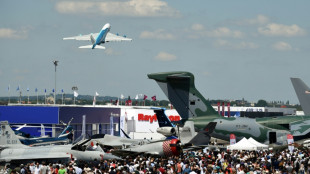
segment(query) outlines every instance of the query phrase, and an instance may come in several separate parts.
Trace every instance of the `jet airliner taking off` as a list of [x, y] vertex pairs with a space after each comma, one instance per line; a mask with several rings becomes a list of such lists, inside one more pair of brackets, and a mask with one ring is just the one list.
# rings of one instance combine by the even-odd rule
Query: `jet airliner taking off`
[[111, 26], [108, 22], [107, 24], [105, 24], [99, 33], [93, 33], [86, 35], [82, 35], [70, 37], [66, 37], [62, 39], [65, 40], [76, 40], [91, 41], [92, 45], [88, 45], [78, 47], [80, 48], [87, 48], [96, 49], [94, 48], [101, 49], [105, 49], [105, 47], [101, 45], [107, 42], [116, 41], [132, 41], [132, 39], [131, 38], [127, 38], [124, 34], [124, 36], [119, 36], [118, 34], [114, 34], [110, 33]]

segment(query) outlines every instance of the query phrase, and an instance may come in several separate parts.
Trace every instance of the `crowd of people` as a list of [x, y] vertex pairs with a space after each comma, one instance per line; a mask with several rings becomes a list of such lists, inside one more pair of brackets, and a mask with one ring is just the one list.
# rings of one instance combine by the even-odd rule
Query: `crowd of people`
[[62, 162], [46, 164], [45, 162], [34, 162], [26, 164], [22, 164], [18, 167], [14, 168], [7, 165], [0, 173], [6, 173], [13, 174], [17, 173], [24, 174], [125, 174], [129, 173], [136, 174], [175, 174], [226, 174], [230, 173], [237, 174], [257, 174], [274, 173], [291, 174], [295, 173], [302, 174], [310, 173], [310, 162], [309, 158], [310, 150], [306, 149], [295, 149], [291, 154], [288, 149], [278, 152], [274, 152], [270, 150], [260, 151], [237, 151], [215, 150], [202, 149], [204, 150], [192, 151], [184, 151], [183, 156], [166, 157], [168, 158], [147, 156], [127, 157], [121, 160], [114, 160], [94, 161], [88, 162], [76, 160], [69, 163], [60, 163]]

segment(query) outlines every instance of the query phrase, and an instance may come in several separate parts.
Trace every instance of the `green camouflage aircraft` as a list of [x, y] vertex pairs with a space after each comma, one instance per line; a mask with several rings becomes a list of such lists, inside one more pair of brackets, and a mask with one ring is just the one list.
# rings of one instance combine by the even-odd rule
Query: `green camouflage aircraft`
[[256, 140], [263, 143], [270, 144], [276, 143], [279, 144], [287, 144], [287, 134], [292, 134], [295, 141], [310, 137], [310, 116], [287, 116], [258, 118], [234, 117], [224, 117], [219, 115], [210, 104], [208, 100], [206, 100], [196, 88], [194, 82], [194, 76], [192, 73], [179, 71], [180, 72], [168, 72], [147, 74], [149, 78], [155, 80], [161, 88], [180, 115], [183, 121], [189, 120], [194, 121], [195, 127], [201, 130], [210, 122], [216, 122], [216, 126], [211, 136], [215, 138], [229, 141], [230, 134], [235, 134], [238, 141], [239, 140], [244, 137], [248, 138], [252, 137]]

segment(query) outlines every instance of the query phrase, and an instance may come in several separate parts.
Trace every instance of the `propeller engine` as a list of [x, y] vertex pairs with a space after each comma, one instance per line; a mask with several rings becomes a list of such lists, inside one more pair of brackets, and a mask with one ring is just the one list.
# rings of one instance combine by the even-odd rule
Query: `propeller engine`
[[168, 140], [163, 142], [163, 151], [165, 156], [179, 156], [182, 151], [181, 143], [180, 140], [176, 139], [171, 139], [173, 140]]

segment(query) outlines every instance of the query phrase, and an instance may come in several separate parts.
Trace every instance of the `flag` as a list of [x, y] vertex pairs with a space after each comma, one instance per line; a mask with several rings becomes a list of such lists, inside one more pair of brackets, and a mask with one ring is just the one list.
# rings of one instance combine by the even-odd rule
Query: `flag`
[[294, 141], [293, 136], [291, 134], [287, 134], [287, 138], [288, 148], [290, 151], [290, 153], [292, 153], [294, 149], [294, 144], [293, 146]]
[[17, 91], [21, 90], [20, 89], [20, 87], [19, 84], [16, 90]]
[[47, 91], [45, 88], [44, 92], [46, 93]]
[[114, 126], [113, 120], [113, 116], [110, 116], [110, 135], [114, 135], [114, 127], [113, 124]]
[[95, 96], [99, 96], [99, 93], [95, 92]]
[[146, 94], [145, 96], [144, 94], [143, 100], [146, 100], [147, 98]]
[[124, 95], [122, 93], [120, 98], [122, 99], [125, 99]]
[[156, 101], [156, 95], [155, 95], [151, 97], [152, 101]]
[[10, 86], [9, 84], [7, 90], [10, 91]]
[[139, 98], [138, 93], [135, 98], [135, 100], [138, 100]]
[[74, 97], [78, 97], [79, 94], [75, 91], [74, 92]]
[[27, 92], [29, 92], [29, 87], [27, 87]]
[[61, 92], [64, 93], [64, 90], [62, 88]]
[[53, 88], [52, 92], [54, 93], [55, 91]]
[[38, 89], [36, 87], [35, 90], [36, 94], [38, 91]]

